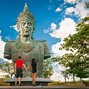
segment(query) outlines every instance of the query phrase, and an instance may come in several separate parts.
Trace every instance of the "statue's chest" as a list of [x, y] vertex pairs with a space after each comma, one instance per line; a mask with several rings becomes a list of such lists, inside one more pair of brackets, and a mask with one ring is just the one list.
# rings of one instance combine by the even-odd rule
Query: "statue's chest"
[[[16, 60], [19, 55], [21, 56], [23, 60], [28, 60], [29, 62], [32, 57], [33, 57], [37, 60], [39, 60], [41, 58], [42, 59], [44, 55], [44, 48], [42, 44], [41, 43], [38, 43], [34, 44], [27, 44], [17, 45], [19, 44], [15, 45], [11, 45], [11, 54], [14, 54], [12, 56], [14, 57], [12, 58]], [[27, 62], [26, 64], [28, 64]]]
[[44, 49], [42, 44], [40, 43], [25, 43], [21, 44], [15, 44], [15, 47], [11, 47], [15, 50], [13, 51], [21, 52], [25, 54], [26, 52], [26, 54], [31, 53], [38, 53], [43, 51]]
[[16, 46], [16, 48], [19, 52], [19, 50], [23, 52], [27, 53], [34, 49], [36, 47], [36, 43], [17, 43], [19, 44], [15, 44]]
[[33, 50], [36, 46], [35, 44], [21, 44], [20, 50], [21, 50], [26, 53], [27, 53]]

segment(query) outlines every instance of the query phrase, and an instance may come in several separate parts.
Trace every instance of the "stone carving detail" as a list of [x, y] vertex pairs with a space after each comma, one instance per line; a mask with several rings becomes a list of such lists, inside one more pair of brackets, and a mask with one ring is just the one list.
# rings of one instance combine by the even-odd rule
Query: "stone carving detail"
[[[21, 56], [23, 60], [24, 60], [27, 67], [30, 65], [31, 59], [33, 56], [36, 60], [38, 65], [38, 77], [43, 77], [43, 63], [44, 59], [46, 59], [50, 57], [49, 49], [48, 48], [47, 44], [45, 40], [42, 40], [38, 41], [34, 40], [33, 35], [34, 29], [34, 25], [35, 23], [34, 18], [29, 10], [27, 5], [25, 4], [23, 11], [19, 14], [17, 21], [17, 27], [19, 32], [19, 36], [17, 40], [11, 41], [7, 41], [5, 45], [4, 52], [4, 57], [10, 60], [12, 60], [13, 64], [18, 57], [19, 56]], [[26, 72], [25, 70], [23, 73], [23, 77], [30, 77], [30, 71]]]

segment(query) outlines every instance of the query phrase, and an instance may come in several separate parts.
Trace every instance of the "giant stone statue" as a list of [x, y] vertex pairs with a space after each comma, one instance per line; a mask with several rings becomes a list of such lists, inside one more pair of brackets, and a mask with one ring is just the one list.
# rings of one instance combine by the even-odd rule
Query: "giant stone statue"
[[[39, 78], [43, 77], [43, 63], [44, 59], [46, 59], [50, 57], [50, 55], [48, 47], [46, 41], [44, 40], [37, 41], [33, 39], [34, 26], [35, 20], [34, 22], [34, 18], [30, 12], [27, 5], [25, 4], [23, 11], [19, 14], [17, 21], [17, 26], [19, 34], [19, 36], [17, 40], [13, 41], [7, 41], [5, 45], [4, 54], [4, 58], [6, 58], [10, 60], [12, 60], [13, 63], [15, 63], [15, 60], [19, 57], [17, 56], [21, 56], [25, 63], [27, 67], [30, 65], [31, 59], [33, 56], [36, 60], [38, 65], [38, 76]], [[23, 71], [23, 77], [27, 77], [30, 76], [30, 71]]]

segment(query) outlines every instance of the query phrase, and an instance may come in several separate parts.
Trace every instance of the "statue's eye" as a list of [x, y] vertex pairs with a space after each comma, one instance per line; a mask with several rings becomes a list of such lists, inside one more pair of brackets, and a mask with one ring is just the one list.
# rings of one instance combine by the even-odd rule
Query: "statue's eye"
[[24, 22], [22, 23], [23, 27], [26, 23]]
[[28, 22], [27, 25], [30, 26], [31, 24], [32, 23]]

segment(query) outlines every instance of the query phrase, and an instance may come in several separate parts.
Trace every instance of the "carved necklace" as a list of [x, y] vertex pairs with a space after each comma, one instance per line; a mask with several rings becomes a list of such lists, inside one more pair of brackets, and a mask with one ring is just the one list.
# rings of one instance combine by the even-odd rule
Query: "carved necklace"
[[29, 43], [24, 43], [18, 40], [16, 43], [16, 47], [22, 51], [26, 52], [26, 53], [30, 51], [34, 48], [35, 48], [36, 44], [36, 41], [33, 40]]

